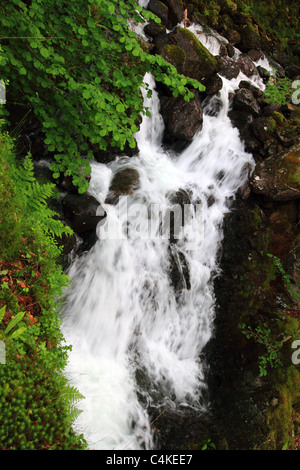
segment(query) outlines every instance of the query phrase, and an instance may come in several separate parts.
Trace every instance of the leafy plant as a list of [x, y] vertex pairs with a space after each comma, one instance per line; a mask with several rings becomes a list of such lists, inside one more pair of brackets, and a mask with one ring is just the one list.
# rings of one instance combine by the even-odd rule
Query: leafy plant
[[4, 59], [1, 74], [3, 80], [11, 80], [7, 92], [7, 111], [16, 103], [22, 103], [25, 115], [31, 108], [41, 124], [49, 154], [55, 157], [51, 167], [55, 179], [63, 173], [70, 175], [81, 193], [88, 188], [86, 177], [90, 172], [89, 160], [93, 158], [95, 151], [107, 149], [109, 145], [123, 150], [127, 146], [134, 148], [136, 144], [134, 136], [138, 129], [142, 113], [147, 113], [140, 90], [144, 85], [145, 72], [153, 74], [156, 80], [166, 84], [174, 94], [182, 94], [187, 101], [193, 97], [190, 86], [201, 90], [205, 88], [198, 82], [178, 74], [176, 68], [159, 56], [148, 53], [147, 47], [132, 30], [132, 22], [142, 23], [150, 19], [161, 22], [156, 16], [140, 7], [135, 0], [79, 0], [71, 2], [33, 0], [29, 2], [18, 0], [8, 0], [0, 5], [0, 33]]
[[62, 292], [68, 281], [68, 277], [63, 273], [58, 261], [61, 250], [55, 238], [67, 229], [57, 220], [50, 220], [55, 214], [47, 207], [47, 200], [53, 190], [52, 185], [41, 185], [34, 176], [31, 157], [27, 156], [23, 164], [15, 159], [12, 139], [6, 134], [0, 133], [0, 284], [0, 339], [5, 343], [5, 364], [0, 364], [0, 405], [1, 411], [0, 442], [0, 450], [77, 449], [87, 448], [83, 436], [79, 436], [72, 430], [72, 424], [79, 411], [75, 406], [81, 395], [69, 385], [63, 374], [70, 348], [66, 344], [60, 329], [60, 323], [57, 310]]
[[215, 451], [216, 447], [215, 444], [212, 442], [210, 438], [203, 444], [203, 445], [201, 449], [202, 450], [209, 450], [214, 449]]
[[270, 336], [271, 331], [265, 324], [261, 326], [259, 325], [253, 329], [251, 326], [241, 323], [239, 326], [247, 339], [253, 339], [264, 346], [266, 352], [259, 356], [259, 368], [260, 376], [264, 376], [267, 375], [267, 367], [275, 368], [283, 365], [278, 355], [278, 351], [282, 348], [282, 343], [278, 341], [273, 341]]
[[286, 105], [291, 102], [291, 98], [293, 93], [292, 84], [292, 80], [287, 77], [281, 78], [277, 78], [271, 77], [269, 81], [266, 86], [264, 93], [264, 98], [267, 103], [282, 105]]
[[279, 258], [271, 254], [267, 254], [267, 256], [273, 259], [274, 264], [278, 270], [281, 276], [285, 286], [291, 297], [295, 303], [299, 306], [300, 304], [300, 284], [296, 285], [293, 281], [291, 276], [290, 275], [286, 273]]

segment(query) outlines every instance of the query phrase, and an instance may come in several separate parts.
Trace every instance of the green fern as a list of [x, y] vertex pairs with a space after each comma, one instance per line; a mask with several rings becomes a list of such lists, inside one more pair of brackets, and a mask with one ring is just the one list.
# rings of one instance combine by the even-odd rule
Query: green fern
[[41, 184], [36, 178], [34, 174], [34, 166], [30, 153], [25, 158], [23, 164], [15, 169], [15, 184], [17, 189], [20, 193], [23, 200], [23, 204], [30, 219], [33, 219], [35, 224], [39, 225], [46, 234], [49, 234], [53, 237], [60, 237], [64, 234], [72, 234], [72, 231], [70, 227], [64, 225], [59, 219], [59, 214], [48, 207], [48, 200], [54, 195], [55, 184], [51, 183], [45, 183]]

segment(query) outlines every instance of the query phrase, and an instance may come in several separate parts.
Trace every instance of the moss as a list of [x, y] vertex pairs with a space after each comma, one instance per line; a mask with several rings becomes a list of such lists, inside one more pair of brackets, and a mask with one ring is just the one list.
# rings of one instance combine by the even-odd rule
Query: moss
[[185, 51], [181, 48], [175, 45], [166, 45], [163, 49], [161, 53], [161, 54], [164, 58], [166, 60], [176, 67], [179, 71], [182, 68], [186, 59], [186, 55]]
[[286, 120], [286, 119], [283, 114], [276, 111], [274, 111], [271, 116], [275, 121], [277, 125], [283, 124]]
[[300, 373], [296, 366], [292, 364], [288, 367], [284, 369], [278, 369], [274, 375], [274, 381], [278, 392], [277, 397], [278, 403], [276, 407], [270, 406], [266, 413], [267, 421], [270, 430], [267, 441], [262, 445], [262, 449], [281, 450], [286, 443], [289, 447], [293, 445], [295, 427], [292, 418], [295, 408], [299, 407], [300, 397]]
[[221, 0], [220, 2], [221, 8], [227, 11], [231, 12], [235, 12], [237, 9], [237, 4], [231, 0]]

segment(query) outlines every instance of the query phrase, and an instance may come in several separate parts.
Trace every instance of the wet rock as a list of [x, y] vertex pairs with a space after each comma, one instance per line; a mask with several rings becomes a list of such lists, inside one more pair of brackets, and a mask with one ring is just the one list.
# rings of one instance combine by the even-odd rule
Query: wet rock
[[114, 175], [110, 185], [108, 194], [105, 202], [111, 204], [116, 204], [120, 196], [124, 196], [132, 194], [139, 186], [139, 174], [137, 170], [133, 168], [128, 167], [120, 170]]
[[203, 124], [203, 112], [199, 96], [195, 90], [195, 97], [187, 103], [182, 97], [161, 97], [161, 113], [165, 123], [165, 139], [169, 141], [180, 140], [190, 142], [196, 133], [201, 131]]
[[94, 231], [100, 221], [106, 217], [106, 214], [97, 200], [92, 196], [85, 194], [81, 195], [75, 194], [68, 194], [62, 198], [62, 204], [65, 217], [76, 234], [81, 234], [90, 231]]
[[241, 88], [236, 92], [233, 104], [233, 109], [244, 112], [252, 114], [254, 116], [259, 116], [260, 112], [260, 107], [251, 90], [245, 88]]
[[251, 179], [251, 186], [254, 193], [264, 196], [267, 200], [280, 201], [280, 202], [300, 199], [300, 167], [299, 163], [300, 157], [300, 144], [298, 143], [288, 150], [283, 152], [280, 156], [276, 155], [268, 158], [257, 165]]
[[263, 53], [261, 50], [253, 49], [252, 49], [247, 52], [247, 53], [251, 60], [255, 62], [262, 58], [264, 54]]
[[238, 76], [240, 72], [240, 68], [238, 64], [232, 59], [228, 57], [224, 57], [218, 56], [217, 58], [219, 65], [218, 73], [226, 78], [230, 80], [237, 77]]
[[228, 55], [228, 53], [227, 44], [224, 42], [223, 41], [220, 45], [219, 55], [222, 57], [227, 57]]
[[243, 141], [245, 145], [245, 150], [251, 153], [257, 153], [261, 147], [261, 143], [253, 134], [250, 129], [250, 126], [253, 122], [254, 118], [252, 114], [245, 111], [231, 110], [228, 114], [234, 127], [238, 128], [240, 136]]
[[177, 301], [179, 300], [183, 290], [189, 290], [191, 287], [190, 280], [190, 276], [188, 264], [185, 256], [182, 252], [178, 250], [171, 244], [169, 249], [170, 263], [170, 276], [171, 284], [174, 288], [175, 294]]
[[206, 78], [203, 82], [203, 83], [206, 87], [205, 92], [207, 95], [213, 95], [217, 93], [221, 90], [223, 86], [223, 82], [222, 79], [219, 74], [214, 74], [210, 77]]
[[249, 56], [246, 54], [242, 54], [238, 57], [237, 61], [238, 65], [239, 65], [241, 70], [247, 77], [251, 77], [254, 75], [258, 75], [258, 72], [256, 66]]
[[267, 83], [270, 77], [270, 72], [263, 67], [259, 65], [258, 67], [257, 65], [257, 70], [261, 78], [263, 79], [264, 83]]

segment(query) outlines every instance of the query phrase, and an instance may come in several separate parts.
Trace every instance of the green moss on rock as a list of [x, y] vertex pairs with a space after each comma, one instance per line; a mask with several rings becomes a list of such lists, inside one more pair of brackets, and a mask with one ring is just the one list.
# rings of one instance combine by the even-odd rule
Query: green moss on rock
[[162, 49], [161, 54], [164, 58], [166, 60], [176, 67], [178, 71], [182, 71], [186, 58], [186, 54], [184, 50], [178, 46], [169, 44], [170, 45], [167, 45]]

